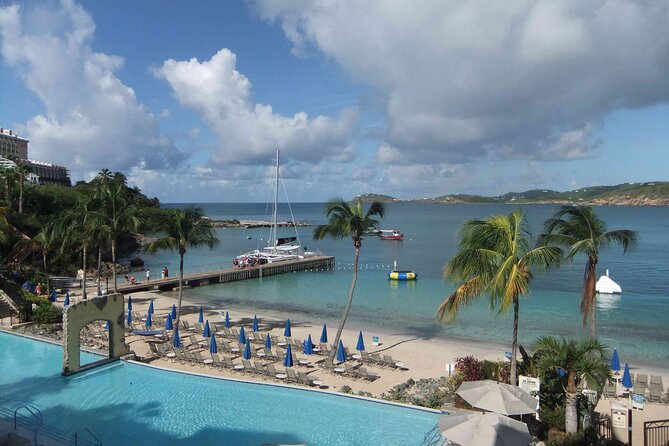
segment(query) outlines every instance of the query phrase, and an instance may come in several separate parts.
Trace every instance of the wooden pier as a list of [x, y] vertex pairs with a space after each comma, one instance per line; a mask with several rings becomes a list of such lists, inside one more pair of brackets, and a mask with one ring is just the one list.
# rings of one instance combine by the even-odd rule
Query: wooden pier
[[[250, 279], [292, 272], [319, 269], [332, 269], [335, 265], [335, 258], [331, 256], [318, 256], [308, 258], [269, 263], [253, 267], [235, 268], [191, 274], [184, 276], [184, 286], [194, 287], [212, 284], [216, 284]], [[169, 291], [179, 287], [179, 280], [178, 276], [153, 280], [132, 284], [118, 284], [117, 288], [119, 293], [129, 293], [154, 290]]]

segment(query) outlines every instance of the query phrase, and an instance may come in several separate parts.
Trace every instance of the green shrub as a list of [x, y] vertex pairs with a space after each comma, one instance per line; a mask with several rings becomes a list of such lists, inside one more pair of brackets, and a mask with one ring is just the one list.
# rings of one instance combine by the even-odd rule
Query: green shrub
[[30, 302], [37, 303], [35, 304], [49, 303], [48, 297], [44, 296], [38, 296], [24, 289], [20, 289], [20, 293], [22, 297], [26, 300]]
[[63, 314], [62, 309], [58, 307], [53, 305], [49, 301], [44, 303], [38, 303], [36, 307], [33, 311], [33, 316], [32, 314], [33, 321], [39, 324], [47, 324], [62, 323]]
[[542, 421], [547, 425], [549, 429], [551, 428], [563, 431], [565, 430], [565, 408], [562, 406], [556, 406], [552, 407], [542, 406], [539, 410], [539, 414]]
[[485, 379], [489, 379], [500, 382], [508, 383], [510, 378], [510, 363], [505, 361], [493, 362], [495, 361], [484, 360], [481, 364]]
[[352, 388], [349, 386], [345, 385], [341, 387], [340, 391], [341, 393], [350, 394], [352, 393]]
[[457, 358], [456, 361], [456, 369], [465, 376], [465, 381], [475, 381], [485, 379], [485, 374], [483, 368], [483, 364], [476, 358], [472, 356], [465, 356], [467, 357]]

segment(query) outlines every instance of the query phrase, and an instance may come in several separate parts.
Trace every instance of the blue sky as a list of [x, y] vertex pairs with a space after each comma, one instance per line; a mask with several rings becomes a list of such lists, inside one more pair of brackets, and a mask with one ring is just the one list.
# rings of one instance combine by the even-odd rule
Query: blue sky
[[0, 125], [30, 139], [30, 158], [67, 165], [74, 180], [90, 179], [103, 168], [125, 172], [130, 183], [165, 202], [267, 201], [275, 149], [282, 151], [282, 172], [291, 201], [321, 201], [336, 196], [350, 197], [367, 192], [386, 193], [403, 198], [438, 196], [449, 192], [494, 195], [536, 188], [564, 190], [599, 184], [667, 180], [669, 129], [669, 4], [663, 0], [640, 2], [629, 0], [568, 1], [515, 0], [502, 5], [481, 1], [387, 2], [277, 0], [166, 2], [56, 0], [0, 3]]

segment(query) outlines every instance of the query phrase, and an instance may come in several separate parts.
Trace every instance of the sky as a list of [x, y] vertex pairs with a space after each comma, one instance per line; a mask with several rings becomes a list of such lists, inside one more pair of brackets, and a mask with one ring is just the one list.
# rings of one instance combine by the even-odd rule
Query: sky
[[339, 196], [348, 199], [363, 193], [382, 193], [401, 198], [433, 197], [453, 193], [496, 195], [533, 189], [569, 190], [587, 186], [669, 180], [669, 3], [665, 0], [515, 0], [494, 3], [486, 0], [364, 1], [357, 0], [151, 1], [54, 0], [14, 2], [0, 1], [0, 125], [30, 140], [28, 158], [68, 166], [73, 181], [90, 180], [103, 168], [126, 173], [129, 184], [164, 202], [271, 202], [276, 150], [281, 152], [281, 171], [289, 201], [322, 201]]

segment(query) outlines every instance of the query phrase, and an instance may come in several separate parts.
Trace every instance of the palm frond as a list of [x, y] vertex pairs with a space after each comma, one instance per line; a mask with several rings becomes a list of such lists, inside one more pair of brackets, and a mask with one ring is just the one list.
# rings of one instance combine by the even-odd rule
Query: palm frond
[[460, 286], [449, 296], [442, 302], [437, 311], [437, 320], [442, 321], [449, 321], [454, 319], [461, 308], [469, 304], [478, 297], [485, 291], [486, 283], [481, 277], [474, 277]]

